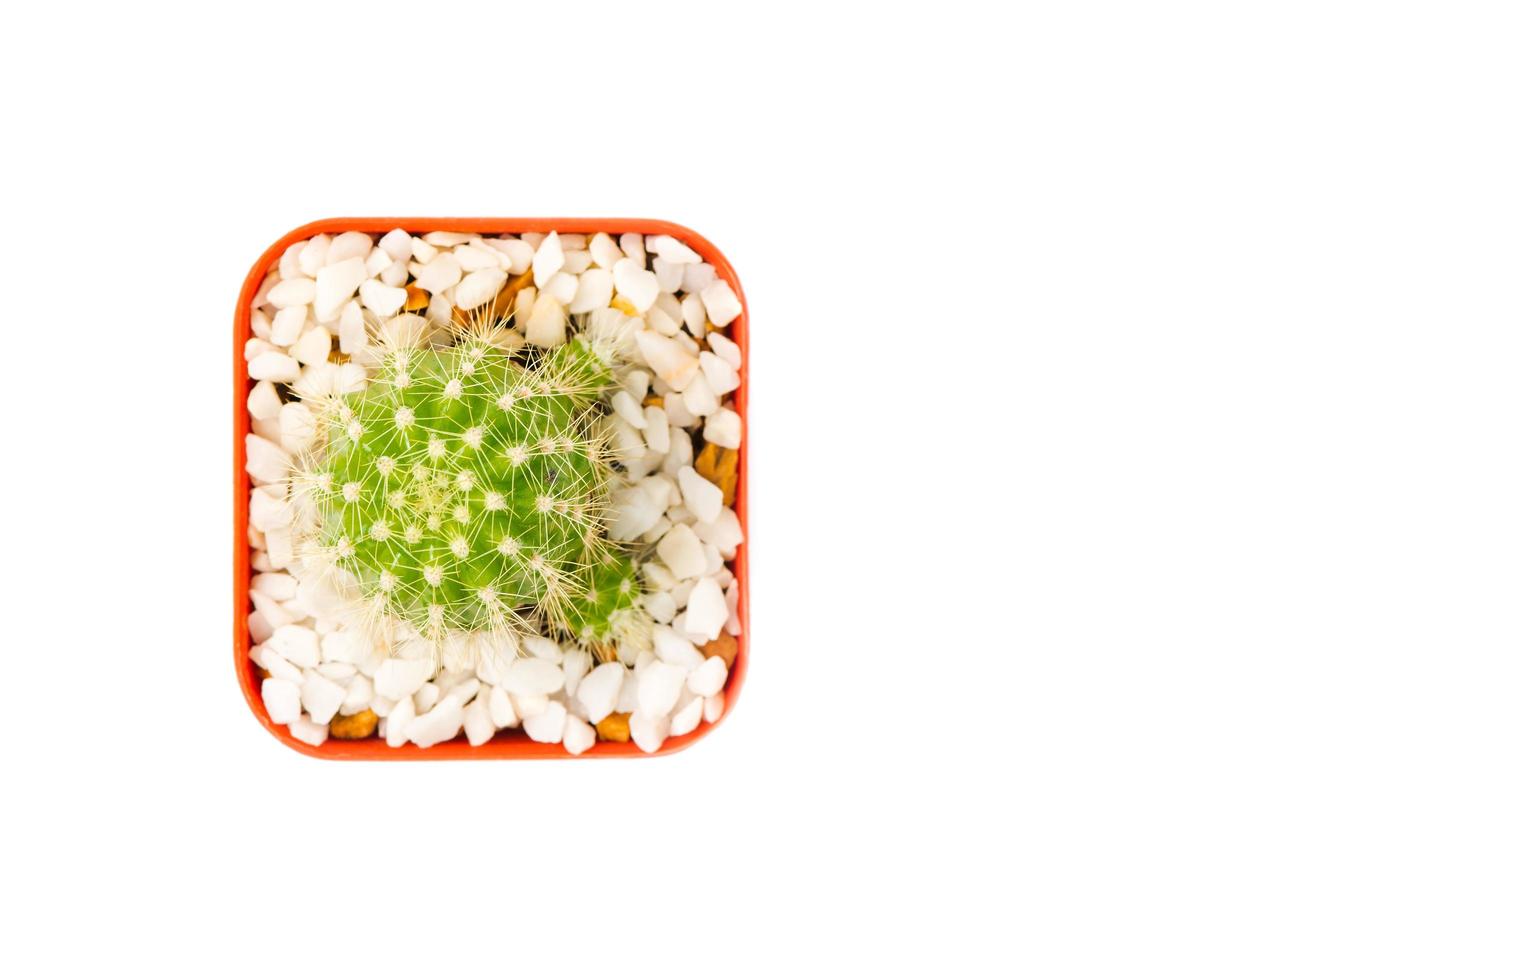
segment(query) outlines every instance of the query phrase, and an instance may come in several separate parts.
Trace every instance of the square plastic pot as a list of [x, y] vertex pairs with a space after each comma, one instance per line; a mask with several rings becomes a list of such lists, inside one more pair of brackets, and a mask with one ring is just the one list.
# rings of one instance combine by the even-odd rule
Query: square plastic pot
[[562, 218], [381, 218], [331, 218], [300, 226], [280, 238], [256, 259], [245, 279], [235, 308], [233, 355], [233, 477], [234, 481], [233, 574], [234, 666], [242, 694], [258, 722], [280, 742], [305, 755], [338, 760], [418, 760], [646, 757], [634, 743], [599, 742], [581, 756], [571, 756], [561, 744], [536, 743], [518, 730], [500, 730], [488, 744], [472, 747], [463, 736], [423, 749], [409, 744], [393, 749], [377, 736], [355, 741], [332, 738], [316, 747], [292, 737], [286, 725], [272, 722], [261, 699], [258, 667], [250, 658], [251, 639], [248, 626], [251, 568], [247, 526], [251, 484], [245, 469], [245, 437], [251, 429], [246, 400], [252, 384], [247, 375], [244, 348], [251, 335], [251, 301], [279, 257], [293, 243], [321, 233], [333, 234], [353, 230], [379, 235], [399, 227], [416, 235], [432, 231], [471, 232], [487, 235], [557, 232], [561, 233], [671, 235], [700, 254], [736, 292], [744, 311], [726, 330], [742, 351], [741, 384], [734, 394], [734, 408], [744, 421], [735, 508], [744, 532], [744, 540], [730, 564], [738, 585], [739, 650], [725, 686], [723, 714], [714, 724], [703, 723], [689, 734], [668, 738], [653, 756], [684, 749], [722, 723], [737, 701], [745, 679], [749, 649], [748, 428], [749, 364], [748, 307], [735, 272], [717, 247], [696, 232], [671, 222], [646, 219]]

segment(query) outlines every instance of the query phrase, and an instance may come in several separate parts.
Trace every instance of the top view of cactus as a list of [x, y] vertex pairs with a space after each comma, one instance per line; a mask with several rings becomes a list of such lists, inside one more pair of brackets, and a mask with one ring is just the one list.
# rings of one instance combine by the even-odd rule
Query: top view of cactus
[[574, 755], [614, 741], [648, 753], [719, 719], [730, 703], [746, 581], [739, 488], [744, 324], [739, 293], [695, 248], [671, 234], [441, 231], [372, 233], [346, 228], [296, 238], [253, 270], [242, 345], [249, 430], [243, 438], [249, 560], [243, 676], [266, 719], [306, 746], [377, 738], [380, 751], [456, 741], [517, 756], [529, 742], [557, 743]]
[[457, 631], [529, 632], [546, 626], [585, 644], [609, 640], [637, 622], [636, 564], [603, 534], [611, 453], [596, 425], [596, 402], [615, 387], [607, 356], [580, 337], [520, 365], [490, 341], [495, 328], [465, 331], [460, 343], [439, 351], [401, 344], [382, 351], [380, 369], [363, 391], [327, 398], [320, 407], [324, 436], [295, 481], [314, 504], [308, 530], [312, 556], [351, 573], [361, 589], [361, 612], [375, 620], [395, 619], [433, 640]]

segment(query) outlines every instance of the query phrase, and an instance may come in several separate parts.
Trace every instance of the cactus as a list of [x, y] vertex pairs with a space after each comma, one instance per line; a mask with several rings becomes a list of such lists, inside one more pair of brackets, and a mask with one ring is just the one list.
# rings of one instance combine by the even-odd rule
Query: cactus
[[614, 384], [607, 351], [580, 337], [521, 364], [493, 343], [495, 330], [463, 331], [456, 346], [434, 350], [400, 342], [375, 351], [379, 366], [364, 390], [330, 399], [321, 413], [322, 437], [295, 481], [314, 503], [309, 519], [311, 552], [352, 575], [366, 611], [401, 622], [429, 639], [460, 633], [553, 631], [587, 644], [611, 641], [639, 621], [636, 564], [603, 534], [611, 455], [595, 405]]

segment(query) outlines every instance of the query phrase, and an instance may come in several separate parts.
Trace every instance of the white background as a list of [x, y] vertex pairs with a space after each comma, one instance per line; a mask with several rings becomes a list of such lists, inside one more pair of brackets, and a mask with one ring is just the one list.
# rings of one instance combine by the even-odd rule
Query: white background
[[[1540, 38], [1520, 3], [1102, 4], [873, 6], [371, 4], [27, 6], [7, 13], [3, 84], [4, 499], [3, 970], [6, 975], [527, 976], [858, 975], [1093, 977], [1533, 977], [1540, 968], [1540, 798], [1536, 792], [1540, 471], [1536, 464]], [[232, 676], [228, 616], [230, 314], [249, 262], [291, 226], [337, 214], [639, 215], [682, 221], [720, 244], [741, 273], [753, 319], [753, 665], [738, 709], [687, 753], [638, 763], [330, 765], [285, 750], [251, 720]]]

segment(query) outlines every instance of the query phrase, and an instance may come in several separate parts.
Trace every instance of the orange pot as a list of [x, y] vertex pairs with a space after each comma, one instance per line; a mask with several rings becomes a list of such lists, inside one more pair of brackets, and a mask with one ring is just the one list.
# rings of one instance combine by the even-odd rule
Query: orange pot
[[[734, 408], [744, 421], [735, 507], [745, 538], [730, 566], [738, 584], [739, 650], [724, 689], [723, 720], [735, 704], [743, 684], [747, 665], [749, 632], [748, 445], [749, 340], [747, 303], [735, 272], [716, 246], [697, 233], [678, 224], [650, 219], [518, 218], [335, 218], [309, 223], [282, 236], [256, 260], [245, 280], [235, 309], [233, 362], [234, 380], [234, 583], [234, 660], [238, 683], [255, 717], [275, 738], [296, 751], [321, 758], [355, 760], [410, 760], [629, 757], [646, 755], [633, 743], [598, 742], [582, 756], [572, 757], [561, 744], [534, 743], [519, 730], [498, 732], [490, 742], [474, 748], [461, 736], [422, 750], [410, 744], [392, 750], [377, 736], [355, 741], [331, 738], [318, 747], [296, 740], [283, 725], [272, 722], [261, 699], [258, 667], [250, 658], [249, 612], [250, 554], [247, 525], [251, 485], [245, 469], [245, 435], [251, 430], [246, 400], [250, 386], [243, 349], [250, 336], [251, 301], [274, 263], [293, 242], [320, 234], [355, 230], [379, 235], [398, 227], [417, 235], [431, 231], [472, 232], [490, 235], [532, 232], [669, 234], [699, 253], [735, 291], [745, 310], [727, 330], [743, 352], [740, 387], [735, 392]], [[666, 739], [656, 755], [682, 750], [715, 726], [703, 723], [691, 733]]]

